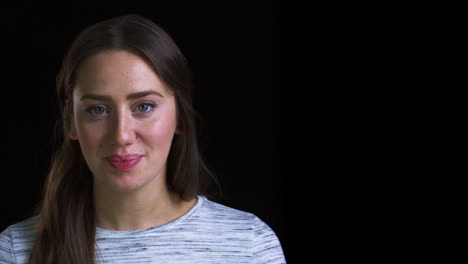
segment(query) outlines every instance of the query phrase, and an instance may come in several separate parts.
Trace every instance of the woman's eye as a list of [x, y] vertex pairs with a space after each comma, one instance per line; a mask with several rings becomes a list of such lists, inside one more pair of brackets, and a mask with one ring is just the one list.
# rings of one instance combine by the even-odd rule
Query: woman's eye
[[93, 115], [102, 115], [106, 112], [106, 108], [103, 106], [92, 106], [88, 108], [87, 109], [86, 111]]
[[139, 104], [136, 108], [138, 109], [135, 109], [139, 112], [145, 113], [146, 112], [150, 112], [155, 106], [154, 104], [146, 103], [141, 103], [143, 104]]

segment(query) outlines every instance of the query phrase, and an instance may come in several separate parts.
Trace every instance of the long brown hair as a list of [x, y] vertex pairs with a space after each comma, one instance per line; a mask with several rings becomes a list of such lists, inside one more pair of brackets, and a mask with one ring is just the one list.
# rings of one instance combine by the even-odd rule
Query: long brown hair
[[84, 159], [78, 142], [70, 140], [67, 136], [71, 125], [72, 109], [72, 93], [77, 70], [85, 59], [104, 51], [113, 50], [126, 50], [139, 56], [153, 66], [155, 72], [175, 96], [177, 108], [177, 124], [182, 133], [175, 134], [167, 162], [167, 182], [170, 190], [180, 195], [182, 199], [187, 200], [204, 193], [208, 177], [212, 175], [206, 166], [198, 149], [196, 133], [196, 113], [192, 106], [192, 78], [186, 59], [172, 39], [164, 30], [148, 19], [137, 15], [127, 15], [100, 22], [83, 30], [72, 43], [65, 56], [56, 80], [58, 99], [62, 117], [57, 121], [57, 135], [60, 144], [53, 157], [51, 167], [45, 183], [43, 198], [39, 208], [37, 233], [28, 263], [65, 263], [88, 264], [95, 262], [95, 210], [93, 200], [93, 186], [92, 175]]

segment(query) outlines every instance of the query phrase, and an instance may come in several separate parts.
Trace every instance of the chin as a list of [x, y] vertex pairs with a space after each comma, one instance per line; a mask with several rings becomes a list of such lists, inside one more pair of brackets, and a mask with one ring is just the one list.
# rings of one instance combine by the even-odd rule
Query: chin
[[114, 190], [112, 191], [121, 192], [131, 192], [140, 189], [145, 184], [131, 183], [112, 183], [108, 185], [108, 186]]
[[130, 176], [131, 177], [125, 176], [127, 177], [117, 179], [117, 181], [116, 182], [114, 178], [114, 183], [112, 184], [115, 188], [116, 189], [122, 191], [132, 191], [141, 188], [146, 183], [140, 179], [135, 178]]
[[105, 177], [95, 178], [95, 184], [101, 185], [101, 188], [110, 189], [113, 191], [122, 192], [128, 192], [136, 190], [140, 188], [145, 185], [145, 181], [137, 177], [132, 173], [126, 172], [124, 173], [120, 172], [118, 173], [111, 173], [113, 174], [106, 173]]

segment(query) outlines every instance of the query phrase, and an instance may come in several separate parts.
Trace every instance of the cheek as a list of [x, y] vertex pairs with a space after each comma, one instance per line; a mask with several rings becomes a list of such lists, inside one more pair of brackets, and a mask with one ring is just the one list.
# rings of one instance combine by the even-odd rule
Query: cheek
[[170, 144], [172, 140], [173, 135], [175, 131], [175, 127], [174, 122], [168, 118], [162, 118], [153, 122], [149, 122], [142, 124], [141, 130], [143, 136], [146, 140], [158, 145], [163, 145]]
[[86, 153], [95, 152], [94, 150], [98, 148], [99, 145], [102, 140], [103, 134], [106, 128], [101, 126], [103, 125], [84, 123], [80, 123], [76, 125], [77, 131], [77, 135], [83, 152]]
[[164, 145], [166, 146], [171, 144], [173, 135], [174, 135], [176, 127], [175, 113], [172, 109], [168, 109], [163, 113], [161, 115], [155, 116], [155, 119], [149, 122], [142, 122], [141, 127], [141, 134], [143, 139], [152, 144], [159, 145], [159, 146]]

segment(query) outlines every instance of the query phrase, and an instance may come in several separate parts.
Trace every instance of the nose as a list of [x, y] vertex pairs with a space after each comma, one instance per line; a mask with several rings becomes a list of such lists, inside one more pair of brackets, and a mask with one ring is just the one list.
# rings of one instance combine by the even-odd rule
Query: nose
[[134, 143], [136, 138], [134, 128], [134, 121], [129, 113], [126, 113], [126, 111], [119, 111], [114, 114], [112, 120], [113, 124], [111, 127], [111, 135], [110, 139], [111, 141], [111, 145], [119, 147], [125, 147], [130, 145]]

